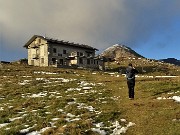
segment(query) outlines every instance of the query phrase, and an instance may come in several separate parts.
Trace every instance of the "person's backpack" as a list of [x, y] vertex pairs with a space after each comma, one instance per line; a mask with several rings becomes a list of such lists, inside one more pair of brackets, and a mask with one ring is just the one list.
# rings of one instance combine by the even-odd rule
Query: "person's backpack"
[[133, 68], [127, 68], [126, 73], [126, 78], [129, 79], [134, 79], [135, 78], [134, 74], [135, 75], [133, 71]]

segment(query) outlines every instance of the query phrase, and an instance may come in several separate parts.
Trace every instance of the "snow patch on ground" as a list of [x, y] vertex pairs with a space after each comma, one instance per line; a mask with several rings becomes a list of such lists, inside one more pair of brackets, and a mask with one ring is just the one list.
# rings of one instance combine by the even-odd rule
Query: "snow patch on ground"
[[[43, 97], [47, 96], [47, 93], [40, 92], [40, 93], [29, 95], [27, 95], [27, 97], [36, 98]], [[21, 96], [25, 98], [25, 96], [23, 95]]]
[[9, 118], [9, 121], [13, 122], [13, 121], [24, 118], [26, 115], [27, 117], [27, 114], [23, 114], [21, 117]]
[[[180, 76], [155, 76], [141, 75], [137, 75], [134, 77], [141, 78], [175, 78]], [[126, 77], [126, 74], [121, 74], [125, 77]]]
[[4, 124], [0, 124], [0, 128], [7, 126], [9, 123], [2, 123]]
[[[91, 128], [91, 130], [100, 134], [101, 135], [105, 135], [110, 134], [108, 133], [103, 129], [107, 129], [111, 130], [112, 128], [112, 133], [109, 135], [118, 135], [126, 133], [129, 127], [136, 125], [135, 123], [131, 122], [127, 123], [125, 126], [121, 126], [119, 122], [118, 121], [114, 121], [116, 122], [113, 122], [111, 126], [107, 127], [104, 127], [104, 126], [103, 122], [102, 122], [95, 124], [94, 123], [95, 127], [93, 128]], [[124, 122], [128, 122], [124, 119], [122, 119], [121, 123], [122, 121]]]
[[18, 83], [19, 85], [23, 85], [30, 84], [31, 80], [23, 80], [23, 81]]
[[59, 73], [50, 72], [38, 71], [34, 71], [34, 74], [42, 74], [53, 75], [57, 75]]
[[172, 94], [176, 94], [180, 92], [180, 91], [175, 91], [177, 92], [172, 92], [166, 93], [170, 95]]
[[172, 99], [176, 102], [180, 102], [180, 96], [173, 96], [171, 97], [167, 97], [169, 98], [163, 97], [157, 97], [157, 100], [161, 100]]
[[34, 127], [28, 127], [28, 128], [20, 130], [20, 133], [23, 134], [28, 133], [30, 130], [31, 129]]
[[180, 102], [180, 96], [173, 96], [172, 99], [176, 101], [176, 102]]
[[44, 128], [39, 131], [34, 131], [30, 133], [26, 134], [27, 135], [40, 135], [47, 130], [51, 128], [52, 127], [46, 127]]

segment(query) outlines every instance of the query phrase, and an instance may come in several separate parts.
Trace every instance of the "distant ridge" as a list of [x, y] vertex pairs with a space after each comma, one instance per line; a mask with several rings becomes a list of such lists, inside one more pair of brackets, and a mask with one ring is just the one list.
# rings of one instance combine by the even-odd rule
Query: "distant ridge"
[[166, 59], [160, 59], [160, 61], [162, 61], [166, 63], [174, 64], [175, 65], [180, 66], [180, 60], [178, 60], [174, 58], [168, 58]]
[[144, 58], [143, 56], [139, 54], [129, 47], [128, 47], [124, 45], [118, 44], [114, 44], [116, 45], [113, 45], [105, 50], [105, 51], [100, 54], [100, 56], [114, 60], [124, 59], [133, 58], [137, 58], [135, 59], [140, 58]]

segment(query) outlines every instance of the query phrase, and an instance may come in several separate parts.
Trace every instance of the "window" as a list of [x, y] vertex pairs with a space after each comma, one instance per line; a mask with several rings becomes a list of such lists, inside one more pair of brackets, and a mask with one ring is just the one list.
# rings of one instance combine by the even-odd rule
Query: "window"
[[66, 54], [67, 53], [66, 50], [63, 50], [63, 54]]
[[83, 64], [83, 59], [81, 58], [79, 58], [79, 64]]
[[79, 56], [79, 52], [77, 52], [77, 56]]
[[38, 49], [36, 49], [36, 54], [39, 55], [40, 54], [40, 50]]
[[41, 58], [41, 63], [44, 64], [44, 58]]
[[57, 53], [57, 49], [55, 48], [53, 48], [53, 53]]
[[90, 65], [90, 59], [87, 59], [87, 64]]
[[41, 39], [39, 39], [39, 45], [41, 43]]
[[60, 59], [59, 61], [61, 66], [62, 65], [63, 65], [64, 62], [63, 59]]
[[84, 53], [80, 52], [80, 56], [83, 56], [83, 54]]
[[52, 63], [55, 64], [56, 64], [56, 58], [52, 58]]
[[97, 61], [97, 66], [99, 63], [99, 61]]
[[91, 60], [91, 64], [93, 64], [93, 62], [95, 61]]
[[91, 57], [93, 53], [91, 52], [87, 52], [87, 57]]

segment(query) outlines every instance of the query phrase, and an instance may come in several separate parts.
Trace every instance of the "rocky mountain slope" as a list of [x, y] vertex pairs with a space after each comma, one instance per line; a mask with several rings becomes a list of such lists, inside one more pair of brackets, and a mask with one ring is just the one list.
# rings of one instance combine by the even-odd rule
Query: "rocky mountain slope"
[[[146, 59], [146, 58], [139, 54], [135, 51], [129, 47], [128, 47], [124, 45], [118, 44], [114, 44], [116, 45], [113, 45], [105, 50], [105, 51], [100, 54], [100, 56], [112, 61], [116, 61], [119, 62], [124, 60], [141, 59], [142, 60]], [[174, 58], [166, 58], [168, 59], [152, 60], [150, 61], [157, 61], [166, 63], [173, 64], [177, 66], [180, 66], [180, 60], [178, 60]]]
[[128, 59], [135, 58], [133, 59], [141, 58], [145, 58], [133, 50], [129, 47], [128, 47], [124, 45], [116, 44], [108, 48], [102, 53], [99, 55], [101, 56], [109, 59], [118, 61], [119, 60], [124, 59]]
[[124, 73], [126, 68], [129, 63], [131, 63], [137, 68], [140, 73], [146, 73], [153, 74], [161, 72], [164, 75], [176, 75], [180, 73], [179, 67], [174, 65], [169, 62], [151, 59], [146, 58], [136, 52], [129, 47], [128, 47], [124, 45], [116, 44], [108, 48], [103, 52], [99, 55], [102, 57], [106, 60], [105, 67], [107, 70], [120, 72], [118, 71], [121, 70], [121, 73]]

